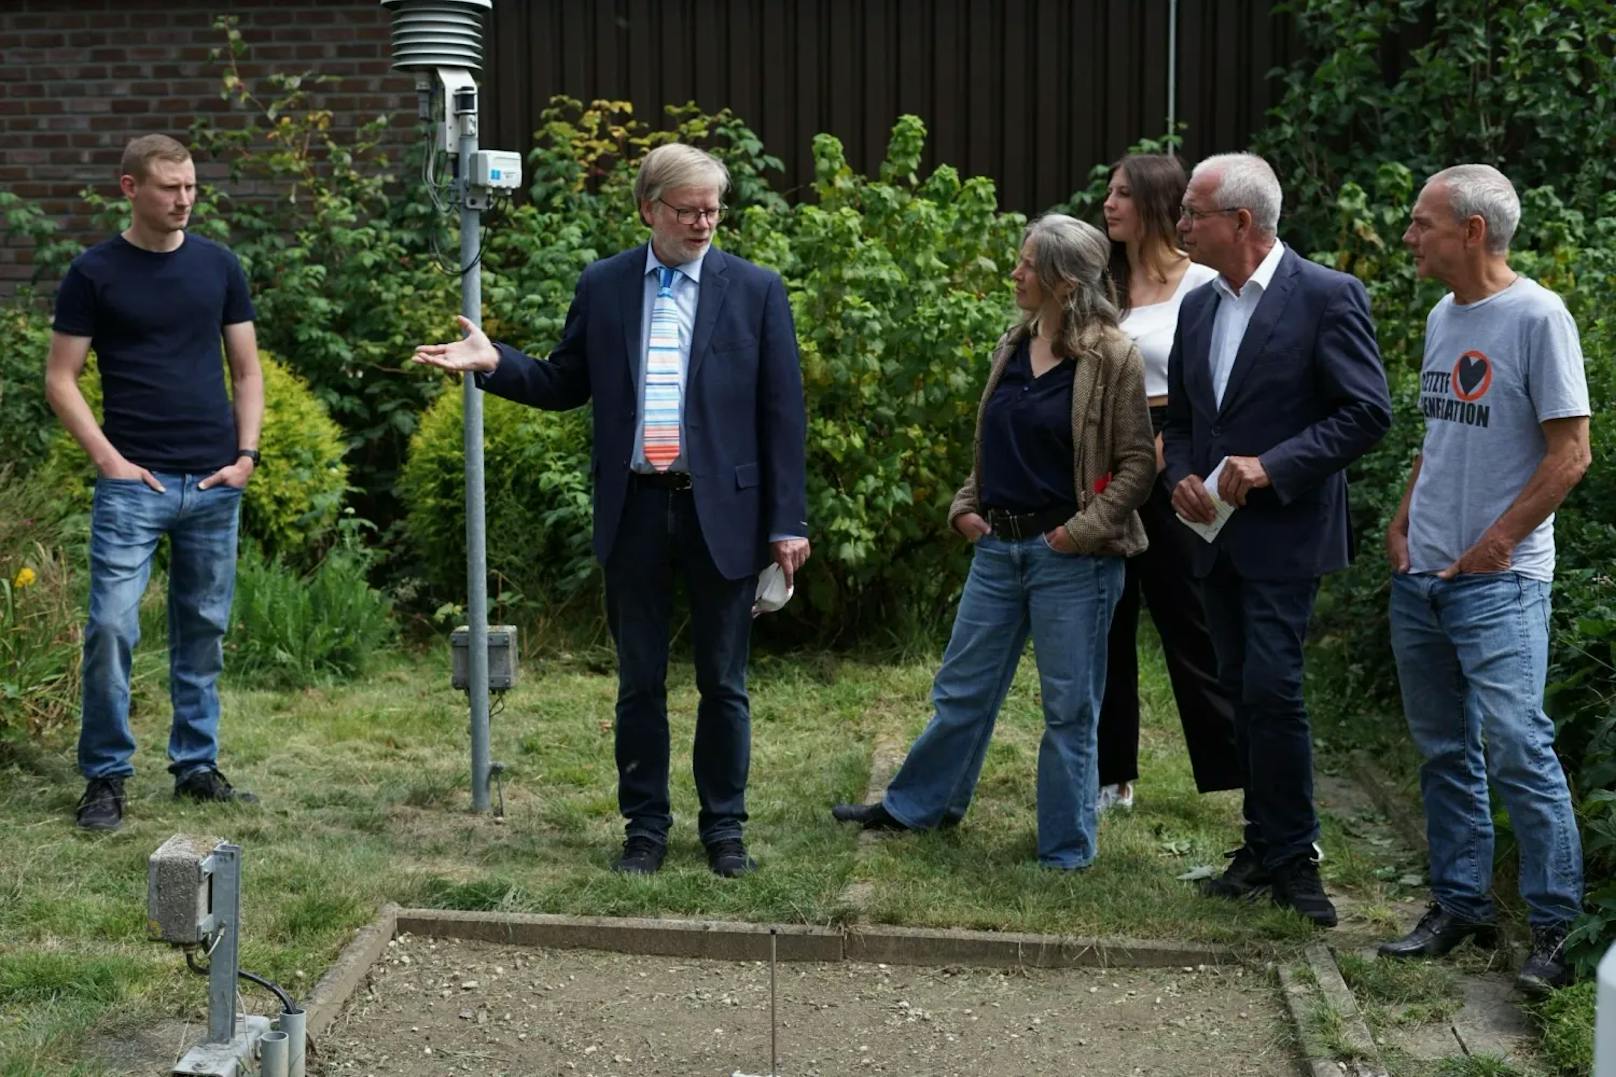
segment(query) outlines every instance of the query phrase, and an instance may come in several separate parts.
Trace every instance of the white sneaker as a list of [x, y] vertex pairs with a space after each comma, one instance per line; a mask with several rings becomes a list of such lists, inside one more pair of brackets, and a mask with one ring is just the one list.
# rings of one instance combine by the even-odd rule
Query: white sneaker
[[1132, 783], [1119, 783], [1101, 786], [1096, 805], [1096, 814], [1102, 814], [1113, 808], [1131, 811], [1134, 805], [1134, 792]]

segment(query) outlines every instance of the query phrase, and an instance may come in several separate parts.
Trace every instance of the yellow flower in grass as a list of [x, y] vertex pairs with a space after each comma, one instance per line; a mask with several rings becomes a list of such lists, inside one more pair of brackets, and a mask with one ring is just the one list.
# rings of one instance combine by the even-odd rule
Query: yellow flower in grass
[[17, 589], [23, 589], [33, 584], [37, 578], [36, 573], [30, 567], [24, 566], [17, 573], [13, 580], [13, 587]]

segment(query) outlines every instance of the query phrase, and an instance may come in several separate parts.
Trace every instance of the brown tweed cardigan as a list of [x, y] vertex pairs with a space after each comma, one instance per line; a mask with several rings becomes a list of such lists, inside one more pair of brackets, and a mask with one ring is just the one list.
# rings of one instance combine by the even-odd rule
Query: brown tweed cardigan
[[[1073, 384], [1072, 415], [1077, 514], [1063, 524], [1080, 554], [1130, 556], [1146, 549], [1147, 539], [1136, 509], [1146, 501], [1157, 476], [1154, 436], [1149, 416], [1142, 357], [1131, 339], [1120, 330], [1107, 328], [1092, 334], [1092, 343], [1078, 355]], [[986, 386], [979, 407], [972, 472], [954, 498], [948, 514], [949, 526], [963, 513], [983, 511], [976, 494], [982, 454], [981, 429], [984, 412], [1020, 337], [1013, 328], [996, 345]]]

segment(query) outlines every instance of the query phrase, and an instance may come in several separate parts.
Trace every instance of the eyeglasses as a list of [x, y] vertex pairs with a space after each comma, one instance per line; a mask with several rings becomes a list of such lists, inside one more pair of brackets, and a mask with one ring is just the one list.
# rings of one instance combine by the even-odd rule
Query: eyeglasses
[[722, 205], [715, 209], [704, 209], [676, 207], [660, 198], [655, 199], [674, 212], [677, 222], [682, 225], [692, 225], [703, 219], [714, 225], [718, 224], [722, 220], [726, 207]]
[[1186, 204], [1180, 204], [1179, 211], [1181, 218], [1189, 220], [1192, 224], [1201, 219], [1215, 215], [1239, 212], [1242, 207], [1224, 207], [1206, 210], [1198, 210]]

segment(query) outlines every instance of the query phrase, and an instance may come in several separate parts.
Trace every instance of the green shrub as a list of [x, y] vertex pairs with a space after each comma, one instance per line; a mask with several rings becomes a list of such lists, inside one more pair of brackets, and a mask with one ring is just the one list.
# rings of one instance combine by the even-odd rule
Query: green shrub
[[270, 553], [303, 564], [330, 539], [337, 524], [348, 489], [347, 466], [343, 463], [344, 443], [341, 431], [306, 385], [286, 364], [267, 353], [261, 353], [266, 399], [261, 441], [262, 455], [243, 500], [243, 530]]
[[50, 320], [43, 306], [25, 290], [0, 309], [0, 458], [20, 473], [32, 468], [45, 459], [56, 423], [44, 396], [43, 374], [50, 341]]
[[[262, 458], [243, 496], [242, 535], [295, 563], [309, 564], [333, 536], [347, 488], [347, 472], [342, 460], [344, 444], [339, 430], [304, 383], [272, 354], [260, 352], [265, 386], [265, 411], [261, 438]], [[66, 501], [87, 512], [96, 470], [73, 438], [58, 425], [45, 466]], [[101, 408], [101, 387], [93, 355], [78, 385], [99, 420]]]
[[69, 721], [78, 708], [82, 613], [76, 576], [77, 560], [64, 551], [79, 546], [80, 530], [51, 486], [37, 477], [18, 477], [8, 469], [0, 469], [0, 732], [34, 735]]
[[[1522, 190], [1549, 184], [1578, 209], [1592, 217], [1600, 200], [1616, 185], [1616, 96], [1609, 78], [1610, 59], [1616, 48], [1616, 7], [1593, 0], [1499, 4], [1486, 0], [1292, 0], [1288, 5], [1306, 52], [1283, 76], [1286, 92], [1254, 139], [1254, 147], [1273, 163], [1286, 191], [1286, 236], [1306, 250], [1331, 248], [1332, 204], [1349, 180], [1370, 189], [1377, 170], [1388, 163], [1406, 167], [1421, 179], [1438, 169], [1467, 160], [1497, 164]], [[1419, 41], [1393, 80], [1383, 67], [1383, 42], [1398, 36]]]
[[[588, 408], [554, 414], [486, 395], [484, 399], [484, 457], [488, 564], [496, 605], [510, 613], [525, 608], [530, 614], [568, 602], [590, 588], [598, 572], [591, 548], [592, 495], [589, 477], [590, 433]], [[407, 507], [405, 531], [413, 565], [438, 597], [460, 602], [466, 591], [465, 503], [462, 394], [458, 389], [444, 394], [428, 409], [414, 437], [399, 489]]]
[[342, 544], [330, 550], [310, 572], [301, 575], [278, 559], [270, 560], [249, 544], [243, 551], [238, 564], [231, 630], [226, 640], [225, 675], [246, 683], [282, 688], [297, 688], [363, 675], [378, 652], [395, 637], [388, 600], [366, 582], [368, 558], [352, 544]]
[[[887, 629], [905, 621], [933, 624], [945, 613], [963, 578], [966, 547], [948, 532], [945, 513], [955, 491], [971, 470], [974, 419], [993, 346], [1015, 311], [1008, 276], [1016, 258], [1024, 217], [997, 213], [993, 184], [981, 176], [964, 181], [946, 164], [922, 181], [916, 175], [926, 132], [918, 117], [898, 119], [877, 179], [854, 175], [837, 140], [825, 134], [814, 139], [817, 204], [800, 205], [788, 222], [789, 260], [781, 267], [792, 299], [809, 410], [809, 521], [818, 564], [805, 573], [803, 601], [796, 613], [829, 631]], [[761, 249], [767, 219], [750, 213], [740, 229]]]

